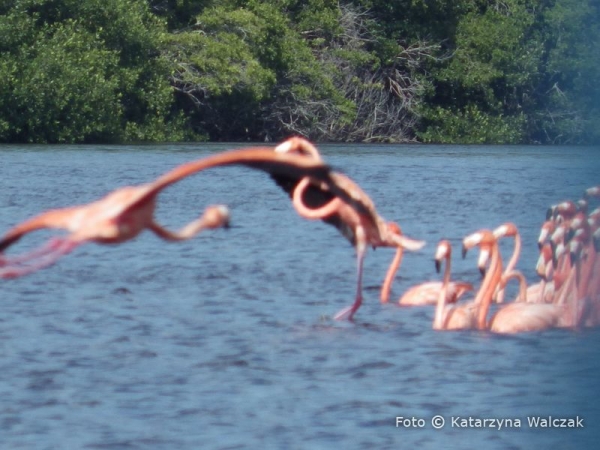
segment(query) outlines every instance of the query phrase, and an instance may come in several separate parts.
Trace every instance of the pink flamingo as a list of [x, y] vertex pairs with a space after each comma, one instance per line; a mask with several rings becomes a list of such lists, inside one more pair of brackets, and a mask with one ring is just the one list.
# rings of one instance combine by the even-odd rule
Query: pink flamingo
[[[546, 242], [542, 247], [536, 265], [536, 272], [541, 279], [540, 282], [528, 287], [529, 292], [528, 296], [529, 302], [532, 302], [529, 296], [534, 299], [542, 303], [552, 303], [554, 296], [554, 283], [553, 279], [554, 273], [552, 247], [550, 243]], [[535, 291], [538, 286], [539, 292]]]
[[450, 242], [447, 240], [441, 240], [436, 248], [435, 259], [436, 271], [439, 273], [443, 262], [445, 261], [445, 267], [441, 289], [439, 289], [433, 324], [433, 329], [438, 330], [462, 330], [475, 328], [475, 314], [478, 306], [473, 302], [468, 302], [449, 306], [447, 290], [450, 284], [451, 260], [452, 251]]
[[[514, 271], [520, 255], [522, 245], [520, 235], [515, 224], [510, 222], [508, 222], [494, 229], [494, 236], [498, 239], [505, 237], [514, 237], [515, 243], [513, 253], [504, 270], [503, 276], [507, 276]], [[544, 280], [531, 286], [527, 287], [527, 295], [521, 298], [527, 298], [527, 302], [535, 303], [543, 301], [543, 293], [545, 286]], [[500, 283], [496, 292], [496, 300], [498, 303], [502, 303], [504, 298], [504, 287], [506, 283]]]
[[[525, 332], [539, 331], [556, 327], [565, 327], [572, 326], [572, 322], [566, 305], [562, 305], [538, 303], [513, 302], [499, 309], [491, 318], [488, 325], [491, 332], [498, 333], [511, 334]], [[524, 276], [518, 271], [514, 271], [502, 277], [501, 283], [505, 283], [511, 278], [518, 278], [520, 281], [520, 295], [526, 296], [526, 284]]]
[[[484, 329], [486, 324], [485, 319], [495, 289], [500, 279], [502, 271], [500, 261], [499, 253], [496, 240], [491, 230], [481, 230], [467, 236], [463, 239], [463, 259], [469, 250], [477, 246], [481, 249], [478, 260], [478, 267], [484, 278], [474, 299], [470, 301], [463, 302], [450, 306], [446, 304], [446, 297], [445, 288], [448, 284], [450, 273], [449, 267], [450, 249], [449, 243], [442, 241], [438, 247], [436, 254], [436, 267], [439, 267], [439, 260], [446, 259], [446, 269], [444, 273], [444, 281], [438, 299], [434, 321], [434, 330], [451, 330]], [[485, 268], [489, 261], [489, 267]]]
[[226, 225], [229, 217], [227, 209], [222, 207], [208, 208], [200, 219], [189, 224], [177, 233], [167, 230], [155, 222], [154, 217], [157, 196], [165, 188], [187, 176], [207, 168], [239, 164], [273, 173], [299, 177], [308, 176], [335, 191], [339, 191], [331, 179], [329, 167], [320, 162], [297, 155], [284, 155], [273, 152], [271, 148], [252, 148], [224, 152], [179, 166], [150, 183], [137, 186], [117, 189], [100, 200], [84, 205], [51, 210], [30, 219], [9, 230], [0, 241], [0, 252], [4, 251], [26, 234], [44, 228], [64, 229], [70, 233], [64, 238], [53, 238], [44, 246], [25, 255], [9, 258], [0, 258], [0, 276], [6, 278], [21, 276], [52, 264], [58, 259], [83, 243], [94, 242], [101, 244], [118, 244], [134, 238], [146, 228], [160, 237], [170, 241], [188, 239], [205, 228], [213, 228]]
[[541, 249], [544, 244], [548, 241], [550, 237], [554, 232], [556, 228], [556, 222], [553, 220], [546, 220], [542, 225], [539, 236], [538, 241], [538, 247]]
[[[477, 307], [475, 321], [475, 328], [482, 330], [487, 328], [487, 315], [497, 286], [500, 281], [502, 274], [502, 267], [497, 239], [492, 231], [484, 229], [467, 236], [463, 240], [463, 259], [468, 251], [476, 246], [480, 248], [480, 253], [478, 262], [478, 266], [485, 275], [474, 301]], [[485, 268], [489, 260], [489, 267]]]
[[587, 198], [596, 197], [600, 198], [600, 185], [592, 187], [591, 187], [585, 190], [584, 194], [584, 198], [589, 199]]
[[[351, 320], [362, 303], [362, 286], [363, 264], [368, 246], [377, 247], [392, 247], [414, 251], [421, 249], [425, 242], [410, 239], [400, 233], [399, 227], [395, 223], [387, 222], [378, 214], [372, 201], [366, 193], [348, 177], [340, 173], [332, 173], [332, 177], [338, 189], [345, 192], [346, 198], [331, 190], [322, 183], [316, 183], [308, 177], [300, 179], [278, 174], [272, 176], [276, 183], [291, 196], [293, 206], [301, 217], [309, 219], [318, 219], [337, 228], [355, 247], [357, 256], [357, 278], [355, 299], [353, 304], [337, 313], [334, 318], [338, 320], [346, 319]], [[321, 161], [321, 157], [317, 149], [308, 141], [299, 137], [293, 137], [277, 146], [275, 151], [283, 154], [296, 153], [310, 157], [316, 161]]]
[[[444, 282], [436, 281], [430, 281], [409, 288], [399, 299], [398, 304], [402, 306], [409, 306], [432, 305], [437, 303], [440, 291]], [[396, 254], [389, 267], [384, 280], [381, 291], [381, 303], [388, 303], [392, 283], [401, 262], [403, 254], [403, 247], [398, 247]], [[454, 303], [465, 293], [474, 289], [471, 283], [460, 281], [450, 281], [445, 288], [446, 303]]]
[[[491, 318], [488, 325], [490, 331], [497, 333], [514, 334], [514, 333], [540, 331], [551, 328], [573, 328], [579, 326], [587, 313], [587, 301], [581, 296], [581, 291], [585, 291], [585, 287], [577, 285], [577, 291], [574, 296], [559, 304], [513, 302], [499, 309]], [[571, 289], [580, 271], [578, 263], [563, 289]], [[521, 295], [527, 295], [524, 291], [525, 282], [522, 274], [511, 273], [512, 277], [517, 277], [521, 280]], [[579, 237], [571, 242], [570, 247], [576, 252], [574, 245], [579, 241]], [[560, 253], [564, 250], [565, 246], [561, 243], [556, 251]], [[500, 282], [507, 281], [508, 277]]]

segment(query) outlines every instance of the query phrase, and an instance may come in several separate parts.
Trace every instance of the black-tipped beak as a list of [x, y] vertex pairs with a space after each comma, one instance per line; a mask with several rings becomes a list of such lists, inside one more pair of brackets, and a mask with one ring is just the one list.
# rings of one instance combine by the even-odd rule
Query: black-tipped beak
[[465, 259], [468, 251], [468, 250], [463, 244], [462, 251], [462, 258]]
[[479, 269], [481, 276], [481, 277], [485, 277], [486, 273], [486, 268], [484, 267], [480, 267]]
[[546, 221], [550, 220], [553, 216], [553, 208], [551, 207], [547, 209], [546, 216]]
[[574, 236], [575, 234], [575, 230], [571, 229], [569, 229], [565, 235], [565, 243], [569, 243]]
[[575, 265], [579, 260], [579, 254], [576, 252], [570, 252], [569, 256], [570, 256], [571, 265]]
[[538, 249], [541, 251], [543, 247], [544, 244], [542, 242], [538, 242]]
[[440, 273], [441, 269], [441, 263], [440, 261], [436, 259], [435, 262], [435, 266], [437, 274], [438, 273]]

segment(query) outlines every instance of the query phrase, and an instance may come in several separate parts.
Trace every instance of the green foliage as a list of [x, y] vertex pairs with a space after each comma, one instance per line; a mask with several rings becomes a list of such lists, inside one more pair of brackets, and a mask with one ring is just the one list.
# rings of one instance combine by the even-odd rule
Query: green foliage
[[482, 112], [476, 105], [469, 105], [461, 110], [454, 110], [439, 107], [434, 109], [430, 112], [430, 117], [434, 124], [428, 127], [426, 131], [418, 134], [423, 142], [432, 143], [469, 144], [515, 144], [523, 142], [523, 124], [525, 119], [523, 115], [507, 117]]
[[374, 0], [223, 0], [5, 0], [0, 3], [0, 142], [110, 142], [184, 140], [208, 138], [216, 140], [275, 140], [299, 133], [318, 140], [403, 141], [418, 139], [428, 142], [479, 143], [599, 143], [600, 133], [600, 5], [597, 0], [400, 0], [395, 2]]
[[[186, 111], [200, 130], [208, 132], [212, 139], [265, 139], [274, 134], [279, 138], [282, 133], [276, 120], [269, 120], [283, 108], [308, 99], [331, 98], [333, 86], [312, 54], [309, 44], [292, 26], [288, 18], [276, 5], [251, 1], [243, 2], [243, 7], [222, 6], [205, 8], [196, 18], [195, 25], [189, 30], [170, 35], [167, 46], [169, 59], [174, 63], [174, 82], [177, 90], [187, 97], [195, 107], [191, 107], [189, 101]], [[318, 117], [303, 117], [298, 120], [318, 120]]]
[[169, 66], [160, 58], [159, 47], [162, 35], [160, 23], [148, 10], [144, 1], [106, 0], [24, 0], [12, 2], [5, 15], [0, 17], [0, 41], [3, 49], [0, 77], [2, 84], [0, 88], [0, 142], [70, 142], [148, 140], [160, 140], [184, 137], [184, 132], [172, 129], [169, 117], [173, 100], [167, 76]]

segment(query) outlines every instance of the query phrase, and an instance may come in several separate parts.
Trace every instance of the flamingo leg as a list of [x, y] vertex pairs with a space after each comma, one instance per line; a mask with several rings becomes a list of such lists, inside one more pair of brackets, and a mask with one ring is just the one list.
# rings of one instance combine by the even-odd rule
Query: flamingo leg
[[367, 249], [366, 236], [362, 227], [358, 227], [356, 231], [357, 249], [357, 283], [355, 300], [352, 305], [339, 311], [334, 317], [335, 320], [347, 320], [352, 321], [354, 315], [361, 305], [363, 300], [362, 293], [362, 286], [363, 264]]
[[0, 278], [16, 278], [36, 271], [54, 264], [59, 258], [69, 253], [82, 243], [67, 239], [53, 238], [43, 246], [26, 254], [11, 258], [5, 258], [0, 261]]
[[22, 264], [41, 257], [55, 251], [62, 243], [64, 239], [56, 238], [51, 238], [47, 243], [31, 251], [18, 256], [15, 256], [7, 258], [0, 258], [0, 267], [4, 266], [8, 262], [12, 264]]

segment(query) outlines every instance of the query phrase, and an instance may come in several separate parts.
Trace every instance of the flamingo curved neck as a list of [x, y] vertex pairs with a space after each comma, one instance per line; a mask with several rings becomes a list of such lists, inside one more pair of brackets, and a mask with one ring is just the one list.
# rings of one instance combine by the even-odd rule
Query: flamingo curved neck
[[514, 235], [515, 243], [513, 253], [505, 269], [505, 275], [511, 272], [515, 269], [518, 259], [520, 255], [521, 247], [521, 241], [520, 234], [518, 233]]
[[394, 278], [400, 266], [402, 260], [403, 254], [403, 248], [399, 246], [396, 251], [394, 258], [391, 263], [386, 274], [381, 290], [380, 299], [382, 303], [387, 303], [389, 299], [391, 288]]
[[342, 201], [337, 197], [336, 197], [321, 207], [317, 208], [308, 208], [305, 204], [302, 198], [304, 193], [310, 182], [310, 178], [304, 177], [294, 189], [292, 199], [292, 203], [298, 214], [302, 217], [308, 219], [323, 219], [336, 213], [342, 204]]
[[436, 306], [433, 329], [442, 329], [443, 327], [444, 315], [446, 307], [446, 295], [450, 279], [451, 265], [451, 261], [449, 256], [446, 256], [445, 261], [445, 266], [442, 287], [440, 290]]
[[481, 330], [486, 328], [487, 322], [487, 317], [495, 288], [500, 280], [502, 272], [497, 241], [490, 248], [491, 259], [489, 267], [479, 290], [474, 301], [474, 303], [478, 305], [477, 328]]

